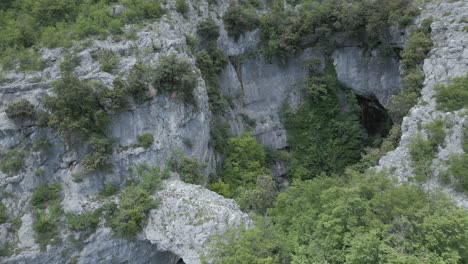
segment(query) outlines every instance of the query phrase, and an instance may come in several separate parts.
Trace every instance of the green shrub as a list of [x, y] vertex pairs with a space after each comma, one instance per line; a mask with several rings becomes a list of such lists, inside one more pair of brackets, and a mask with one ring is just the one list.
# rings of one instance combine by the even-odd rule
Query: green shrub
[[47, 205], [58, 201], [60, 197], [60, 193], [62, 189], [61, 185], [59, 183], [55, 182], [49, 186], [47, 185], [42, 185], [37, 188], [33, 193], [31, 197], [31, 205], [36, 208], [40, 208], [43, 209], [47, 207]]
[[142, 147], [146, 149], [150, 147], [154, 144], [154, 138], [152, 134], [146, 133], [147, 134], [139, 135], [137, 136], [138, 144], [138, 146]]
[[185, 15], [189, 10], [189, 6], [186, 0], [176, 0], [176, 11], [183, 15]]
[[109, 182], [105, 184], [104, 188], [100, 191], [100, 195], [106, 197], [112, 196], [118, 192], [118, 188], [111, 182]]
[[423, 86], [425, 76], [421, 65], [432, 48], [433, 44], [431, 38], [430, 31], [431, 19], [426, 19], [419, 28], [411, 33], [409, 37], [406, 45], [401, 55], [403, 63], [406, 67], [403, 80], [403, 89], [398, 95], [394, 97], [389, 108], [389, 112], [394, 122], [401, 123], [404, 116], [406, 116], [409, 110], [416, 104]]
[[437, 109], [440, 110], [452, 112], [468, 107], [468, 75], [463, 77], [454, 78], [449, 85], [439, 85], [435, 87], [436, 92], [435, 97], [437, 104]]
[[96, 212], [86, 212], [79, 214], [67, 214], [66, 216], [67, 224], [71, 230], [85, 233], [85, 235], [88, 235], [94, 233], [99, 223], [99, 214], [96, 210]]
[[431, 175], [432, 168], [431, 167], [433, 158], [435, 153], [434, 146], [430, 140], [426, 140], [419, 134], [414, 138], [412, 139], [409, 148], [411, 157], [413, 164], [413, 170], [415, 174], [417, 180], [423, 182], [427, 180]]
[[87, 82], [81, 81], [73, 75], [65, 74], [65, 76], [54, 84], [54, 90], [55, 96], [50, 96], [46, 95], [44, 103], [45, 108], [50, 111], [49, 126], [56, 128], [65, 136], [65, 143], [72, 144], [74, 139], [73, 135], [86, 139], [92, 134], [103, 135], [110, 121], [110, 116], [103, 108], [100, 99], [102, 92], [93, 87]]
[[290, 175], [297, 178], [312, 177], [325, 173], [330, 174], [343, 172], [346, 167], [359, 161], [367, 140], [366, 131], [359, 121], [359, 108], [353, 94], [347, 97], [348, 112], [341, 110], [338, 94], [343, 88], [333, 72], [328, 67], [325, 74], [313, 73], [314, 77], [310, 77], [305, 84], [305, 102], [294, 111], [287, 108], [284, 112], [284, 122], [290, 147], [293, 154], [290, 164]]
[[275, 183], [270, 175], [259, 175], [256, 180], [256, 184], [255, 188], [251, 189], [246, 189], [241, 192], [237, 200], [241, 208], [245, 211], [252, 211], [259, 214], [265, 214], [267, 209], [272, 207], [275, 200], [278, 194], [278, 191]]
[[49, 245], [56, 245], [61, 242], [59, 235], [59, 228], [58, 230], [59, 219], [63, 212], [60, 206], [60, 203], [57, 201], [49, 205], [47, 212], [43, 211], [35, 211], [34, 216], [35, 220], [32, 227], [35, 233], [35, 241], [39, 244], [41, 251], [45, 251], [48, 244]]
[[133, 182], [123, 192], [120, 197], [120, 202], [118, 206], [110, 204], [101, 210], [106, 218], [108, 223], [116, 235], [131, 240], [135, 239], [138, 232], [140, 232], [146, 224], [148, 215], [151, 209], [156, 208], [159, 203], [151, 196], [157, 188], [159, 188], [162, 180], [168, 176], [164, 173], [161, 173], [160, 169], [156, 167], [151, 167], [146, 164], [139, 164], [131, 169]]
[[232, 198], [232, 194], [231, 189], [229, 185], [220, 180], [216, 181], [216, 182], [209, 184], [207, 188], [212, 191], [217, 193], [227, 198]]
[[118, 209], [111, 221], [111, 226], [116, 235], [128, 239], [134, 239], [138, 232], [140, 232], [147, 223], [147, 216], [152, 208], [156, 207], [157, 204], [153, 198], [151, 197], [149, 192], [137, 187], [131, 186], [124, 191], [121, 198]]
[[226, 233], [222, 238], [213, 240], [211, 245], [214, 249], [208, 257], [221, 264], [234, 263], [296, 263], [327, 263], [425, 263], [430, 260], [456, 263], [468, 257], [466, 249], [468, 234], [466, 227], [468, 216], [466, 210], [459, 208], [445, 196], [425, 192], [417, 186], [409, 184], [398, 184], [386, 175], [378, 174], [355, 175], [343, 179], [323, 178], [296, 182], [279, 196], [273, 207], [269, 210], [268, 217], [255, 218], [254, 228]]
[[0, 200], [0, 225], [4, 223], [8, 220], [8, 212], [6, 207]]
[[101, 64], [101, 70], [105, 72], [111, 73], [116, 69], [118, 65], [120, 60], [117, 54], [116, 54], [110, 50], [99, 50], [97, 54], [97, 58]]
[[417, 32], [410, 35], [407, 45], [406, 49], [402, 53], [402, 61], [406, 66], [411, 67], [416, 65], [426, 58], [427, 53], [431, 50], [432, 46], [432, 41], [425, 34], [421, 32]]
[[232, 192], [236, 197], [240, 192], [240, 187], [248, 189], [253, 188], [256, 180], [258, 176], [268, 174], [268, 169], [265, 167], [266, 163], [266, 157], [263, 146], [258, 143], [252, 135], [248, 134], [244, 134], [238, 137], [230, 138], [228, 141], [226, 153], [227, 157], [223, 165], [223, 171], [222, 178], [224, 182], [230, 186]]
[[175, 152], [168, 163], [168, 167], [173, 171], [178, 173], [182, 181], [193, 184], [204, 184], [206, 180], [206, 175], [204, 171], [206, 167], [206, 164], [199, 161], [195, 158], [190, 158], [181, 154], [183, 153]]
[[193, 93], [198, 84], [197, 75], [193, 71], [190, 62], [186, 59], [178, 58], [174, 53], [165, 57], [162, 57], [159, 62], [160, 63], [156, 70], [155, 77], [155, 85], [158, 90], [172, 93], [182, 98], [184, 102], [196, 105], [196, 101]]
[[468, 155], [466, 153], [460, 156], [455, 156], [451, 157], [448, 163], [449, 167], [447, 171], [442, 174], [442, 181], [447, 184], [450, 184], [456, 190], [460, 192], [468, 193]]
[[95, 137], [94, 136], [90, 138], [89, 143], [91, 147], [90, 153], [86, 155], [83, 159], [84, 173], [91, 173], [95, 171], [110, 171], [111, 169], [110, 159], [112, 155], [113, 150], [113, 146], [114, 140], [105, 138]]
[[25, 99], [22, 99], [9, 104], [8, 105], [5, 111], [5, 112], [8, 118], [9, 118], [16, 121], [33, 120], [36, 116], [36, 112], [35, 108], [29, 101]]
[[209, 18], [199, 23], [197, 27], [197, 33], [205, 40], [209, 42], [211, 42], [216, 41], [219, 37], [220, 33], [219, 32], [219, 28], [215, 21], [211, 18]]
[[11, 176], [16, 174], [23, 170], [25, 165], [24, 162], [25, 155], [24, 153], [14, 149], [10, 149], [10, 150], [0, 152], [0, 170], [5, 173]]
[[148, 96], [150, 77], [149, 69], [142, 64], [136, 63], [130, 71], [125, 84], [124, 89], [125, 93], [130, 95], [134, 97], [138, 101], [136, 102], [141, 102], [149, 98]]
[[210, 110], [215, 114], [220, 114], [224, 113], [228, 105], [227, 100], [221, 95], [220, 90], [220, 83], [219, 76], [226, 66], [228, 61], [226, 57], [221, 50], [217, 49], [212, 49], [208, 50], [204, 50], [196, 54], [196, 65], [200, 70], [207, 86], [207, 90]]
[[224, 24], [229, 36], [234, 38], [236, 41], [244, 32], [253, 30], [259, 25], [259, 21], [256, 16], [255, 11], [245, 10], [238, 6], [231, 5], [226, 11], [223, 17]]

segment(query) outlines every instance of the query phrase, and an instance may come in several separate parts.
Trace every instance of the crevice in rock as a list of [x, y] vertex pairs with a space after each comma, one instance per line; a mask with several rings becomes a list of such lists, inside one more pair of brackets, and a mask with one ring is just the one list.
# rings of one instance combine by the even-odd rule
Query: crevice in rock
[[379, 102], [376, 98], [372, 98], [356, 95], [357, 100], [360, 107], [361, 108], [360, 121], [363, 126], [366, 130], [369, 137], [377, 137], [382, 138], [387, 136], [389, 131], [393, 124], [393, 123], [387, 111]]
[[181, 258], [175, 263], [178, 264], [185, 264], [184, 260]]

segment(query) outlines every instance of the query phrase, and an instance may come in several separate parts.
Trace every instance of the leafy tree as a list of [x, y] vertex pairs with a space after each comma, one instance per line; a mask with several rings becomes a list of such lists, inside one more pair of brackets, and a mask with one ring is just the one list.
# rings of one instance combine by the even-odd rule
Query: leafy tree
[[25, 155], [24, 153], [14, 149], [10, 149], [10, 150], [0, 152], [0, 170], [5, 173], [11, 176], [12, 175], [19, 173], [20, 171], [24, 169], [24, 161]]
[[294, 111], [286, 109], [285, 114], [285, 125], [289, 142], [293, 155], [290, 165], [291, 176], [299, 178], [318, 176], [323, 172], [328, 173], [340, 173], [344, 171], [345, 167], [358, 161], [364, 148], [367, 135], [359, 120], [357, 109], [357, 103], [352, 96], [348, 97], [348, 108], [346, 112], [341, 109], [338, 99], [338, 93], [344, 93], [343, 89], [333, 73], [322, 74], [314, 72], [315, 76], [308, 79], [305, 85], [306, 99], [304, 104]]
[[111, 165], [109, 161], [113, 151], [113, 146], [114, 140], [100, 137], [92, 136], [89, 141], [91, 149], [90, 153], [85, 156], [83, 160], [84, 172], [89, 173], [100, 170], [103, 171], [111, 171]]
[[219, 28], [215, 21], [211, 18], [209, 18], [199, 23], [197, 27], [197, 33], [205, 40], [209, 42], [216, 41], [219, 37]]
[[44, 105], [46, 109], [50, 111], [49, 126], [59, 129], [60, 132], [65, 135], [65, 139], [68, 144], [72, 143], [74, 134], [80, 137], [87, 138], [92, 134], [103, 135], [110, 121], [110, 115], [104, 111], [100, 101], [100, 92], [95, 90], [88, 82], [81, 81], [76, 77], [72, 75], [66, 74], [61, 80], [56, 82], [53, 89], [55, 96], [46, 95]]
[[441, 194], [437, 193], [428, 194], [415, 185], [398, 184], [386, 175], [371, 173], [365, 174], [350, 174], [344, 179], [336, 179], [319, 177], [312, 180], [298, 181], [279, 196], [275, 204], [268, 212], [268, 216], [256, 220], [256, 225], [253, 229], [243, 230], [215, 241], [213, 253], [216, 263], [389, 263], [416, 263], [441, 262], [462, 263], [468, 257], [466, 249], [468, 238], [468, 212], [457, 207], [449, 200]]
[[256, 140], [249, 134], [243, 134], [242, 136], [228, 139], [227, 156], [223, 166], [223, 181], [231, 187], [234, 193], [238, 192], [237, 188], [241, 187], [248, 188], [253, 186], [258, 176], [268, 174], [268, 171], [265, 167], [265, 154], [263, 146], [256, 142]]
[[8, 105], [5, 111], [5, 112], [8, 118], [19, 121], [23, 121], [29, 119], [31, 120], [35, 118], [36, 114], [36, 112], [35, 108], [29, 101], [25, 99], [22, 99], [9, 104]]
[[137, 136], [138, 144], [140, 146], [146, 149], [150, 147], [154, 144], [154, 138], [152, 134], [147, 133], [142, 135]]
[[240, 6], [231, 5], [226, 11], [223, 17], [224, 24], [229, 36], [234, 38], [236, 41], [244, 32], [252, 30], [259, 25], [259, 22], [255, 15], [254, 11], [243, 10]]
[[198, 76], [193, 72], [190, 62], [186, 59], [178, 58], [174, 53], [160, 59], [159, 63], [160, 63], [156, 70], [155, 77], [155, 86], [161, 91], [174, 93], [182, 98], [184, 102], [196, 105], [196, 101], [193, 93], [198, 84], [197, 80]]

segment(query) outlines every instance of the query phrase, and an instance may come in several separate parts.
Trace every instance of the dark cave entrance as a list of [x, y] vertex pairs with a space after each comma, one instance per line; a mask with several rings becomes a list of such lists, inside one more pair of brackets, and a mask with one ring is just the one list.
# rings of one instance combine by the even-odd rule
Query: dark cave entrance
[[181, 258], [175, 263], [178, 264], [185, 264], [184, 260]]
[[357, 95], [356, 96], [359, 105], [361, 109], [360, 121], [363, 126], [366, 130], [370, 139], [379, 139], [383, 138], [387, 136], [393, 124], [389, 115], [387, 111], [379, 102], [376, 98], [369, 98]]

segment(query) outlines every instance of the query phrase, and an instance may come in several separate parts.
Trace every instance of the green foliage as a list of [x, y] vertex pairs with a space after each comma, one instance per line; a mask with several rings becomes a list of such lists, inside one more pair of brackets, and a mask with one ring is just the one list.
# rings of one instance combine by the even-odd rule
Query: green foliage
[[256, 180], [258, 176], [268, 174], [268, 171], [265, 166], [266, 162], [266, 158], [263, 146], [256, 142], [252, 135], [245, 133], [238, 137], [230, 138], [228, 141], [226, 156], [223, 167], [223, 173], [222, 177], [224, 182], [229, 185], [234, 195], [237, 195], [241, 190], [238, 188], [242, 187], [248, 189], [254, 187]]
[[9, 175], [14, 175], [18, 173], [22, 170], [24, 169], [24, 161], [25, 155], [24, 153], [14, 149], [9, 149], [11, 150], [4, 151], [0, 151], [0, 170], [5, 173]]
[[125, 189], [120, 200], [119, 208], [115, 215], [111, 221], [111, 227], [117, 236], [129, 239], [133, 239], [142, 228], [146, 225], [148, 212], [157, 205], [157, 204], [151, 196], [149, 192], [141, 188], [132, 186]]
[[202, 185], [207, 181], [205, 172], [206, 163], [200, 162], [195, 158], [191, 158], [184, 155], [180, 152], [176, 151], [168, 162], [167, 167], [171, 170], [178, 173], [182, 181], [193, 184], [198, 184]]
[[138, 144], [138, 146], [140, 146], [146, 149], [150, 147], [154, 144], [154, 138], [152, 134], [146, 133], [147, 134], [139, 135], [137, 136]]
[[407, 67], [411, 68], [416, 66], [420, 64], [426, 57], [429, 52], [432, 48], [433, 44], [430, 35], [430, 25], [432, 22], [432, 20], [427, 20], [421, 28], [411, 33], [406, 44], [405, 48], [401, 54], [403, 64]]
[[118, 208], [111, 206], [111, 208], [103, 209], [108, 216], [110, 226], [116, 235], [130, 240], [134, 239], [138, 232], [140, 232], [147, 222], [147, 217], [151, 209], [156, 208], [159, 203], [151, 196], [160, 185], [161, 181], [167, 176], [160, 172], [159, 168], [155, 167], [151, 167], [146, 164], [141, 164], [136, 166], [132, 170], [132, 175], [135, 181], [135, 183], [127, 187], [121, 195]]
[[174, 54], [163, 57], [159, 61], [159, 65], [156, 70], [155, 79], [155, 85], [158, 90], [172, 93], [182, 98], [184, 102], [189, 103], [193, 105], [197, 104], [193, 93], [198, 84], [197, 80], [198, 76], [192, 71], [191, 63], [187, 59], [179, 58]]
[[222, 52], [222, 51], [216, 48], [217, 49], [204, 50], [196, 54], [196, 65], [200, 70], [203, 78], [207, 86], [207, 90], [209, 102], [209, 106], [211, 111], [216, 114], [223, 114], [228, 104], [227, 100], [221, 95], [220, 90], [220, 83], [219, 76], [222, 71], [226, 66], [228, 61], [226, 57]]
[[267, 57], [279, 57], [285, 59], [287, 55], [302, 50], [302, 43], [306, 40], [311, 41], [307, 38], [312, 35], [318, 37], [318, 41], [325, 42], [336, 32], [342, 32], [352, 36], [357, 36], [363, 33], [367, 36], [367, 41], [370, 46], [375, 46], [379, 44], [380, 32], [382, 32], [394, 21], [398, 22], [402, 25], [408, 24], [419, 12], [416, 5], [414, 5], [412, 0], [403, 0], [383, 1], [327, 0], [321, 1], [299, 0], [297, 1], [291, 1], [293, 6], [300, 4], [299, 8], [289, 8], [284, 6], [283, 2], [279, 1], [272, 1], [271, 6], [272, 12], [260, 18], [260, 27], [262, 31], [262, 46]]
[[98, 210], [93, 212], [86, 212], [79, 214], [67, 214], [66, 217], [66, 222], [70, 229], [74, 231], [81, 232], [82, 232], [88, 235], [94, 233], [99, 223], [99, 214]]
[[460, 192], [468, 193], [468, 154], [465, 153], [459, 156], [452, 156], [448, 162], [449, 166], [448, 170], [442, 174], [442, 181], [447, 184], [450, 184], [456, 190]]
[[197, 32], [202, 38], [208, 42], [212, 42], [217, 40], [218, 39], [220, 34], [219, 32], [219, 28], [215, 21], [211, 18], [209, 18], [199, 23], [197, 27]]
[[90, 173], [96, 171], [111, 171], [111, 165], [109, 161], [111, 157], [113, 150], [113, 146], [114, 140], [112, 139], [98, 137], [92, 136], [89, 141], [90, 146], [91, 150], [83, 159], [84, 173]]
[[63, 212], [58, 201], [56, 201], [49, 205], [47, 211], [35, 211], [34, 216], [35, 220], [33, 224], [33, 229], [35, 233], [35, 241], [39, 244], [41, 251], [45, 251], [48, 244], [49, 245], [56, 245], [62, 241], [59, 236], [59, 231], [58, 227], [59, 223], [59, 219]]
[[358, 172], [365, 172], [369, 168], [376, 166], [381, 157], [387, 153], [395, 149], [399, 145], [401, 136], [401, 128], [399, 124], [395, 124], [390, 130], [388, 135], [383, 141], [380, 147], [372, 148], [365, 148], [365, 153], [359, 162], [352, 165], [349, 168]]
[[105, 72], [111, 73], [116, 69], [118, 65], [120, 60], [117, 54], [116, 54], [110, 50], [99, 50], [96, 55], [96, 59], [98, 59], [101, 64], [101, 70]]
[[176, 11], [183, 15], [187, 15], [186, 14], [189, 10], [189, 6], [186, 0], [176, 0]]
[[467, 76], [455, 78], [451, 81], [449, 85], [439, 85], [435, 87], [436, 92], [435, 97], [437, 104], [437, 109], [440, 110], [452, 112], [468, 107], [468, 74]]
[[[51, 48], [60, 47], [69, 47], [73, 40], [94, 36], [103, 38], [111, 34], [119, 34], [124, 33], [122, 29], [125, 24], [136, 23], [146, 19], [159, 19], [165, 12], [159, 1], [151, 0], [128, 0], [106, 1], [48, 0], [23, 0], [7, 6], [0, 10], [0, 55], [0, 64], [10, 69], [15, 61], [19, 62], [21, 70], [39, 70], [43, 64], [34, 50], [38, 49], [42, 46]], [[124, 6], [122, 13], [117, 15], [112, 15], [115, 3]], [[16, 55], [10, 56], [13, 48], [17, 51]]]
[[29, 101], [25, 99], [22, 99], [9, 104], [8, 105], [5, 111], [7, 117], [13, 120], [20, 121], [29, 120], [33, 120], [36, 116], [36, 112], [35, 108]]
[[403, 84], [404, 89], [398, 95], [394, 97], [389, 108], [390, 115], [394, 122], [401, 123], [402, 119], [415, 104], [420, 96], [420, 92], [423, 87], [423, 84], [425, 76], [421, 65], [432, 48], [433, 45], [430, 34], [432, 19], [426, 19], [419, 28], [411, 33], [406, 44], [405, 49], [401, 52], [402, 61], [406, 68], [404, 73]]
[[8, 212], [6, 207], [0, 200], [0, 225], [4, 223], [8, 220]]
[[285, 125], [289, 142], [293, 155], [290, 165], [291, 175], [297, 178], [303, 178], [318, 176], [323, 172], [328, 173], [340, 173], [344, 171], [345, 167], [358, 161], [364, 148], [367, 137], [365, 130], [360, 123], [357, 103], [352, 95], [348, 96], [348, 112], [341, 110], [338, 98], [338, 93], [344, 93], [343, 89], [333, 73], [322, 74], [317, 73], [307, 80], [305, 89], [306, 93], [305, 103], [294, 111], [287, 109], [285, 113]]
[[55, 83], [54, 88], [55, 96], [45, 95], [44, 105], [46, 109], [50, 111], [49, 126], [56, 128], [65, 136], [65, 141], [68, 145], [72, 143], [75, 135], [79, 137], [87, 138], [92, 134], [103, 135], [110, 121], [110, 116], [105, 111], [100, 102], [100, 97], [102, 92], [98, 90], [89, 83], [84, 81], [80, 81], [77, 77], [66, 73], [63, 78]]
[[264, 214], [268, 208], [272, 207], [279, 192], [278, 191], [276, 185], [271, 176], [267, 175], [259, 175], [256, 180], [256, 184], [255, 188], [243, 190], [239, 196], [238, 201], [239, 206], [245, 211], [251, 211], [255, 212], [259, 214]]
[[441, 119], [438, 119], [424, 126], [428, 133], [427, 139], [424, 139], [421, 134], [419, 134], [413, 138], [412, 138], [409, 146], [409, 150], [413, 164], [413, 170], [417, 181], [424, 182], [432, 176], [432, 170], [431, 165], [436, 153], [437, 153], [438, 149], [444, 142], [446, 136], [445, 127], [445, 121]]
[[232, 198], [232, 194], [231, 189], [229, 185], [220, 180], [216, 181], [216, 182], [209, 184], [207, 188], [212, 191], [217, 193], [227, 198]]
[[259, 21], [256, 15], [254, 10], [247, 10], [243, 9], [239, 6], [235, 5], [230, 5], [226, 11], [223, 17], [224, 25], [227, 32], [230, 37], [233, 37], [236, 41], [244, 32], [253, 30], [259, 25]]
[[118, 191], [117, 187], [111, 182], [109, 182], [105, 184], [104, 188], [100, 191], [100, 195], [106, 197], [112, 196], [113, 195], [117, 193]]
[[466, 247], [468, 240], [468, 213], [463, 209], [458, 208], [445, 197], [437, 193], [430, 194], [413, 185], [405, 184], [398, 184], [382, 174], [370, 173], [366, 175], [349, 175], [347, 179], [318, 178], [306, 181], [298, 181], [279, 196], [268, 217], [257, 219], [254, 229], [230, 233], [213, 243], [213, 256], [216, 263], [379, 263], [461, 263], [468, 258]]
[[48, 204], [53, 203], [58, 201], [60, 197], [60, 193], [62, 189], [61, 185], [59, 183], [55, 182], [49, 186], [47, 185], [42, 185], [37, 188], [33, 193], [31, 197], [31, 204], [34, 208], [38, 208], [42, 209], [46, 208]]

